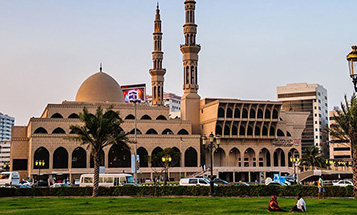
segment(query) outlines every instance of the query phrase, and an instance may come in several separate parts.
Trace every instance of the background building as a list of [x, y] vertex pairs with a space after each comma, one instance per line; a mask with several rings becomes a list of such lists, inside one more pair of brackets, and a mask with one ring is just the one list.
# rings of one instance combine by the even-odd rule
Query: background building
[[281, 86], [277, 87], [277, 97], [278, 101], [282, 102], [282, 108], [287, 111], [300, 112], [306, 112], [310, 113], [306, 123], [306, 127], [302, 135], [302, 147], [303, 149], [312, 145], [318, 146], [328, 156], [328, 136], [326, 132], [324, 132], [325, 128], [329, 125], [328, 120], [328, 111], [327, 90], [322, 86], [318, 84], [295, 83], [293, 84], [288, 84], [285, 86]]
[[10, 162], [10, 141], [6, 140], [2, 141], [0, 141], [0, 169], [2, 168], [4, 164], [9, 164]]
[[[181, 96], [179, 96], [173, 93], [164, 93], [163, 98], [163, 105], [167, 107], [169, 107], [170, 113], [170, 118], [173, 119], [180, 118], [181, 104]], [[146, 98], [148, 103], [151, 103], [152, 101], [152, 97], [151, 95], [147, 95]]]
[[11, 138], [11, 128], [14, 124], [15, 122], [15, 118], [7, 115], [5, 115], [0, 112], [0, 141], [5, 140], [10, 140]]
[[[330, 135], [329, 140], [329, 149], [330, 154], [329, 158], [333, 160], [347, 161], [351, 161], [351, 145], [350, 141], [346, 141], [335, 138]], [[333, 111], [329, 111], [329, 116], [330, 128], [332, 124], [335, 124], [334, 115], [337, 112]]]

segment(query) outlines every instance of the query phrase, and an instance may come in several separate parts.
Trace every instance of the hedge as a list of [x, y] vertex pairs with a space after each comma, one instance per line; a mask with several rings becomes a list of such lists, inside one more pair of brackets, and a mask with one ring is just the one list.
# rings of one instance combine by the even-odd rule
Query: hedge
[[[127, 187], [100, 187], [99, 192], [99, 196], [131, 196], [135, 197], [152, 196], [209, 196], [209, 187], [197, 186], [167, 186], [151, 187], [153, 186], [133, 187], [129, 186]], [[215, 187], [215, 195], [221, 197], [228, 197], [269, 196], [273, 195], [284, 196], [294, 196], [300, 193], [304, 196], [317, 196], [318, 187], [314, 186], [302, 186], [298, 185], [290, 186], [274, 186], [254, 185], [252, 186], [221, 186]], [[60, 187], [58, 188], [0, 188], [0, 197], [29, 196], [91, 196], [92, 192], [92, 187]], [[353, 187], [351, 186], [345, 187], [327, 186], [325, 196], [328, 197], [353, 197]]]

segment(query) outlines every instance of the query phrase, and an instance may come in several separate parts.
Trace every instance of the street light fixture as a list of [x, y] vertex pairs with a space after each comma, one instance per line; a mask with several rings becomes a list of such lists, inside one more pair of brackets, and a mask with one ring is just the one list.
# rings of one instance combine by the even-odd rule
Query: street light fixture
[[[209, 136], [209, 143], [207, 143], [207, 139], [208, 139], [204, 134], [202, 137], [202, 143], [206, 150], [207, 149], [209, 151], [210, 155], [210, 166], [211, 170], [210, 181], [210, 194], [212, 198], [214, 195], [213, 171], [213, 150], [214, 148], [218, 149], [220, 146], [221, 136], [219, 135], [214, 136], [214, 135], [211, 131], [211, 133]], [[214, 140], [216, 140], [215, 142], [214, 144]]]
[[164, 164], [165, 176], [164, 185], [168, 184], [167, 183], [168, 175], [168, 167], [170, 162], [171, 164], [172, 159], [170, 155], [166, 155], [162, 157], [162, 161]]
[[352, 49], [352, 51], [346, 56], [347, 62], [348, 60], [348, 64], [350, 75], [351, 79], [352, 77], [352, 83], [353, 81], [355, 91], [357, 92], [357, 46], [355, 45], [351, 47]]
[[10, 164], [8, 163], [4, 163], [3, 165], [3, 169], [7, 171], [9, 171], [10, 167]]
[[40, 173], [41, 167], [45, 166], [45, 161], [43, 160], [36, 160], [35, 162], [35, 166], [39, 168], [39, 175], [40, 177]]
[[140, 100], [136, 98], [137, 99], [133, 99], [129, 101], [132, 103], [134, 103], [135, 126], [135, 134], [134, 132], [135, 140], [135, 144], [134, 142], [135, 146], [134, 159], [135, 163], [134, 174], [135, 183], [139, 182], [138, 181], [137, 170], [138, 170], [137, 153], [137, 103], [141, 103], [141, 100]]
[[290, 162], [293, 163], [294, 178], [295, 185], [296, 183], [297, 185], [296, 174], [296, 165], [300, 160], [300, 159], [294, 156], [293, 156], [291, 157], [290, 158]]

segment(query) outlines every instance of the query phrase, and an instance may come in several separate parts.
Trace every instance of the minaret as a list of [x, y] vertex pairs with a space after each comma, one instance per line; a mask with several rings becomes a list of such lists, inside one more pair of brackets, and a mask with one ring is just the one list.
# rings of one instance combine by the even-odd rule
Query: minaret
[[164, 81], [164, 76], [166, 72], [166, 69], [162, 68], [163, 54], [162, 50], [161, 49], [162, 45], [162, 41], [161, 22], [160, 15], [159, 4], [157, 4], [156, 15], [155, 14], [154, 27], [154, 31], [153, 35], [154, 43], [154, 50], [152, 53], [153, 63], [153, 67], [150, 71], [151, 78], [152, 84], [152, 106], [163, 106]]
[[184, 120], [190, 120], [192, 124], [192, 130], [193, 134], [200, 134], [200, 97], [197, 92], [199, 87], [198, 84], [198, 54], [201, 48], [200, 45], [196, 44], [197, 25], [195, 23], [195, 6], [196, 2], [193, 0], [187, 0], [183, 3], [185, 4], [186, 19], [186, 23], [183, 25], [185, 38], [185, 44], [181, 45], [180, 49], [183, 54], [183, 64], [184, 80], [183, 86], [184, 94], [181, 100], [181, 118]]

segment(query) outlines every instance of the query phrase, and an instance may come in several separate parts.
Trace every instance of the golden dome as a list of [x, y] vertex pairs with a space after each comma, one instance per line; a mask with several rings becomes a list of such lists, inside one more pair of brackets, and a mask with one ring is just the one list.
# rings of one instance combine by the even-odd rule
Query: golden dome
[[85, 80], [80, 87], [77, 93], [75, 100], [79, 102], [124, 102], [124, 98], [122, 90], [120, 86], [112, 77], [107, 74], [103, 72], [99, 72], [94, 74]]

